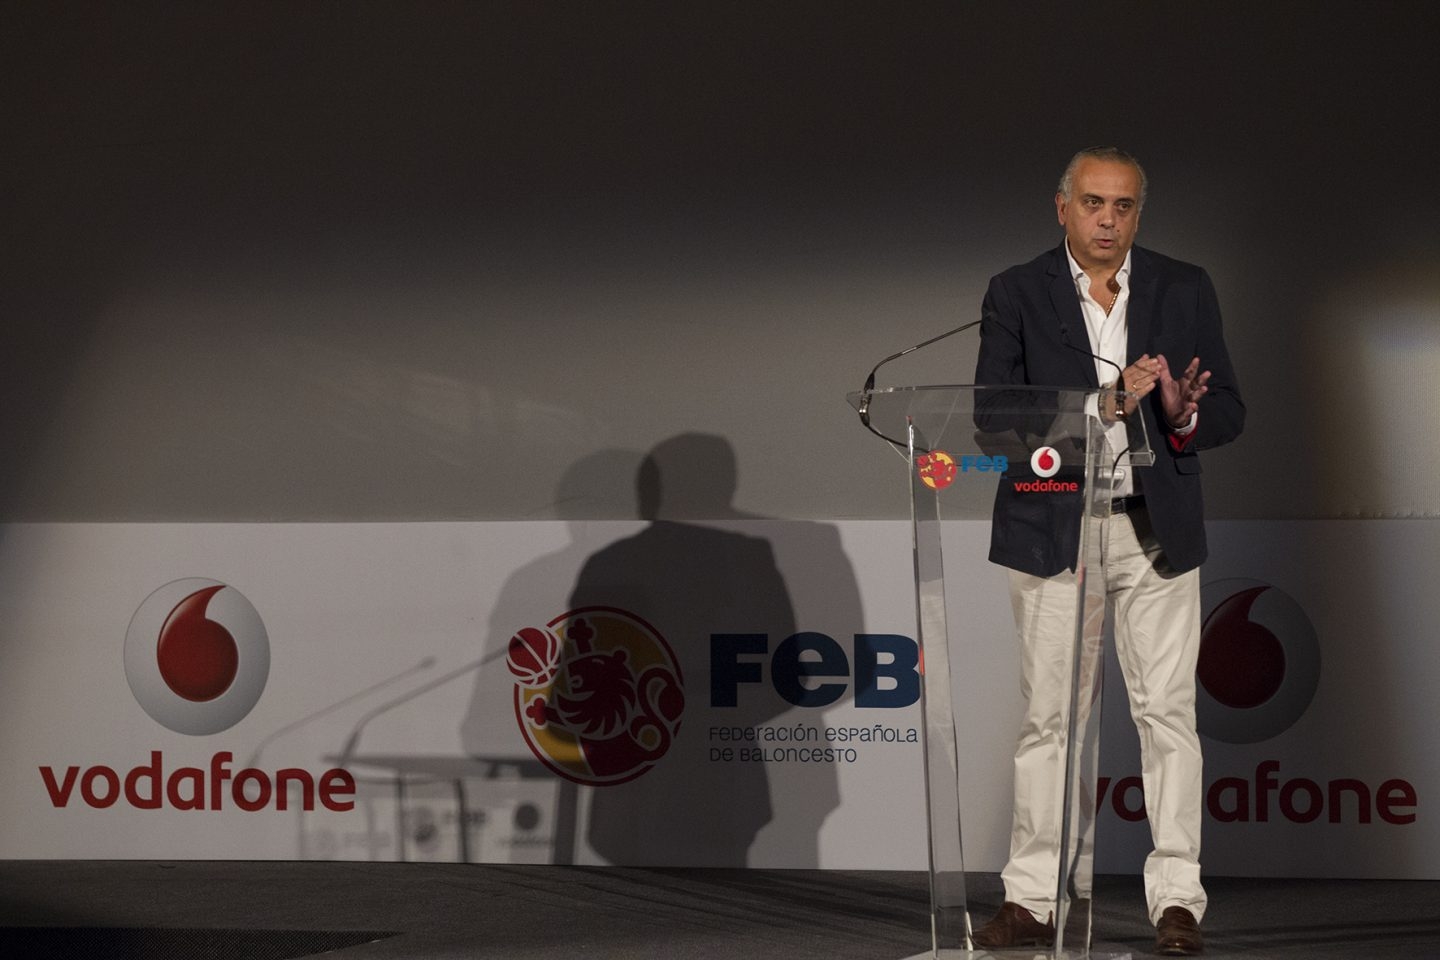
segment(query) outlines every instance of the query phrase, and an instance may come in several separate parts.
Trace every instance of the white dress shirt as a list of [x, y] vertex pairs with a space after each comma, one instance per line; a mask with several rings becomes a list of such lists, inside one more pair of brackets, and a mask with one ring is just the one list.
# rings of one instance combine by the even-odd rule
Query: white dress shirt
[[[1100, 291], [1104, 304], [1091, 293], [1091, 277], [1077, 264], [1066, 242], [1066, 253], [1087, 330], [1091, 353], [1096, 356], [1095, 365], [1098, 383], [1124, 389], [1125, 385], [1117, 383], [1127, 363], [1126, 354], [1128, 339], [1128, 308], [1130, 289], [1131, 255], [1129, 250], [1115, 277], [1119, 290], [1112, 301], [1108, 290]], [[1139, 494], [1138, 479], [1128, 467], [1128, 458], [1121, 458], [1117, 469], [1112, 497], [1123, 497]], [[1120, 421], [1107, 428], [1106, 433], [1114, 457], [1129, 446], [1126, 423]], [[1183, 437], [1195, 430], [1198, 419], [1194, 413], [1184, 427], [1171, 430], [1176, 436]], [[1154, 442], [1165, 442], [1160, 438], [1154, 438]]]
[[[1091, 277], [1077, 264], [1066, 243], [1066, 253], [1088, 335], [1090, 352], [1098, 358], [1094, 361], [1098, 382], [1103, 385], [1115, 385], [1124, 390], [1117, 382], [1125, 366], [1128, 330], [1127, 322], [1131, 257], [1129, 250], [1115, 277], [1119, 290], [1112, 303], [1110, 291], [1103, 289], [1098, 293], [1105, 299], [1103, 303], [1093, 295]], [[1111, 496], [1122, 497], [1134, 495], [1138, 490], [1126, 458], [1121, 458]], [[1106, 435], [1112, 450], [1112, 459], [1129, 446], [1126, 423], [1119, 421], [1107, 427]]]

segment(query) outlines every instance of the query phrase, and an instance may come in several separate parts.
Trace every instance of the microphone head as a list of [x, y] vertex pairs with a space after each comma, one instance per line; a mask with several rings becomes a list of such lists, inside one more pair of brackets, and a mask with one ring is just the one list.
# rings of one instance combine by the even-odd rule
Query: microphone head
[[342, 768], [346, 767], [358, 744], [358, 740], [360, 735], [360, 729], [356, 729], [347, 740], [340, 752], [336, 766]]

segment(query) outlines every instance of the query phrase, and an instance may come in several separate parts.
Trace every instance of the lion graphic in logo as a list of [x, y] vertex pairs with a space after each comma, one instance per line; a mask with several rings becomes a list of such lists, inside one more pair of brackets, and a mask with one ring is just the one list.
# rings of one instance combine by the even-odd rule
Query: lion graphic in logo
[[511, 639], [507, 664], [517, 679], [515, 690], [517, 718], [531, 748], [542, 762], [570, 780], [594, 784], [623, 782], [645, 773], [668, 750], [679, 727], [684, 704], [679, 668], [667, 644], [647, 623], [628, 613], [607, 608], [587, 608], [562, 615], [544, 629], [524, 628]]

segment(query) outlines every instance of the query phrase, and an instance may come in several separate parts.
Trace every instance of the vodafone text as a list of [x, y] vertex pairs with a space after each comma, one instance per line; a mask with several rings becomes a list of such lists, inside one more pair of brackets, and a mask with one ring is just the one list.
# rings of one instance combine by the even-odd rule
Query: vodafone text
[[[851, 659], [838, 642], [826, 634], [800, 631], [779, 642], [771, 654], [768, 633], [710, 635], [711, 705], [715, 707], [737, 707], [741, 685], [762, 684], [768, 664], [771, 685], [783, 699], [799, 707], [823, 707], [836, 702], [844, 695], [851, 677]], [[918, 646], [912, 638], [893, 634], [855, 634], [853, 650], [854, 703], [855, 707], [896, 708], [911, 706], [919, 700]], [[805, 679], [834, 680], [806, 686]]]
[[[1324, 786], [1308, 778], [1292, 778], [1281, 783], [1278, 776], [1280, 764], [1277, 760], [1260, 761], [1251, 780], [1239, 777], [1220, 777], [1210, 784], [1205, 798], [1209, 815], [1217, 822], [1269, 822], [1272, 812], [1293, 823], [1311, 823], [1325, 816], [1329, 823], [1345, 823], [1347, 811], [1353, 811], [1355, 824], [1372, 823], [1372, 808], [1382, 822], [1395, 825], [1414, 824], [1418, 796], [1412, 783], [1398, 778], [1386, 780], [1374, 789], [1361, 780], [1348, 778], [1330, 780]], [[1123, 820], [1137, 822], [1146, 819], [1143, 785], [1139, 776], [1128, 776], [1115, 781], [1103, 776], [1098, 779], [1097, 807], [1103, 806], [1108, 792], [1113, 812]]]
[[232, 772], [233, 753], [226, 751], [214, 753], [207, 769], [184, 765], [165, 775], [161, 751], [151, 751], [149, 764], [139, 765], [122, 774], [108, 765], [97, 765], [84, 769], [70, 765], [59, 778], [52, 766], [38, 768], [53, 807], [68, 808], [78, 784], [80, 799], [90, 807], [104, 809], [121, 802], [138, 809], [215, 810], [225, 809], [227, 795], [231, 806], [250, 813], [270, 807], [282, 811], [289, 808], [293, 791], [298, 791], [300, 807], [306, 811], [315, 810], [316, 800], [328, 810], [343, 812], [354, 808], [355, 781], [349, 770], [334, 768], [321, 773], [318, 780], [308, 771], [300, 768], [284, 768], [271, 775], [252, 767]]
[[1079, 486], [1077, 482], [1048, 480], [1024, 481], [1014, 481], [1013, 485], [1015, 492], [1066, 493], [1078, 492]]

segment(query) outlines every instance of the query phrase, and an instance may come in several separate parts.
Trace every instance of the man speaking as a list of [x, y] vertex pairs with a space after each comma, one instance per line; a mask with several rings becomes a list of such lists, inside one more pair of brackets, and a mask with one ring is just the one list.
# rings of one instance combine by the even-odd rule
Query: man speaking
[[[1097, 411], [1123, 435], [1127, 418], [1142, 417], [1157, 454], [1154, 466], [1116, 472], [1111, 520], [1104, 528], [1102, 577], [1114, 625], [1115, 644], [1140, 742], [1143, 783], [1154, 849], [1145, 863], [1143, 884], [1161, 955], [1195, 955], [1204, 949], [1199, 926], [1207, 904], [1199, 864], [1203, 796], [1201, 751], [1195, 722], [1195, 670], [1200, 644], [1199, 566], [1206, 556], [1198, 451], [1232, 441], [1242, 430], [1245, 411], [1223, 338], [1216, 294], [1205, 270], [1133, 245], [1146, 195], [1146, 174], [1132, 155], [1111, 146], [1077, 152], [1063, 173], [1054, 202], [1065, 239], [1057, 248], [991, 279], [985, 300], [976, 384], [1094, 388], [1111, 385], [1132, 395], [1123, 405]], [[993, 518], [991, 560], [1008, 568], [1026, 701], [1014, 762], [1014, 808], [1009, 860], [1002, 874], [1006, 901], [997, 915], [974, 934], [975, 945], [988, 949], [1044, 945], [1053, 941], [1065, 744], [1063, 735], [1069, 704], [1080, 504], [1053, 524], [1035, 523], [1025, 497], [1002, 487]]]

